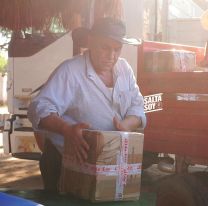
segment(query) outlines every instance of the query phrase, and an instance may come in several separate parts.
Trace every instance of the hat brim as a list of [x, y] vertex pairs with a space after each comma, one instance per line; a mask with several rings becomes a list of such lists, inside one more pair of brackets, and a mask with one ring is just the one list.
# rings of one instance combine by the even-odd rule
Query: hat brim
[[[135, 39], [137, 38], [122, 37], [118, 38], [118, 37], [107, 35], [109, 36], [105, 36], [107, 37], [119, 42], [123, 44], [135, 45], [136, 46], [141, 44], [141, 40]], [[106, 35], [102, 35], [104, 36]]]
[[135, 38], [130, 38], [124, 37], [122, 40], [124, 44], [136, 45], [140, 45], [141, 44], [141, 40], [139, 40]]
[[104, 37], [112, 39], [119, 42], [123, 44], [135, 45], [136, 46], [141, 44], [142, 43], [140, 39], [139, 40], [135, 38], [130, 38], [125, 36], [121, 37], [111, 35], [103, 33], [95, 32], [89, 32], [90, 34]]

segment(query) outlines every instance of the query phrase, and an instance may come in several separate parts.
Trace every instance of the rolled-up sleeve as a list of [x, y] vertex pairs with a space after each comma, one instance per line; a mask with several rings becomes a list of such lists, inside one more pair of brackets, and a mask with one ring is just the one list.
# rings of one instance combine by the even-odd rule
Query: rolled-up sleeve
[[126, 116], [133, 115], [138, 117], [141, 118], [142, 124], [141, 128], [145, 128], [146, 124], [146, 117], [144, 111], [144, 104], [143, 97], [137, 84], [136, 81], [135, 77], [132, 70], [130, 66], [129, 67], [129, 83], [131, 99], [131, 105], [127, 110]]
[[67, 109], [69, 107], [73, 94], [73, 78], [71, 78], [70, 72], [67, 68], [67, 62], [65, 62], [52, 74], [45, 85], [41, 90], [38, 95], [34, 98], [29, 106], [28, 111], [28, 117], [31, 122], [34, 129], [35, 130], [39, 130], [39, 124], [41, 119], [46, 117], [50, 115], [52, 113], [56, 113], [61, 116]]

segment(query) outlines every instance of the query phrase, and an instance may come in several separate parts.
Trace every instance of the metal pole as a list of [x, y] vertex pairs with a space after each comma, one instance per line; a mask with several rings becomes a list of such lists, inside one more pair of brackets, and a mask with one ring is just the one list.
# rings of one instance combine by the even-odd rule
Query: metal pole
[[169, 9], [169, 0], [163, 0], [162, 11], [162, 40], [163, 42], [167, 42], [168, 40], [168, 25]]
[[156, 35], [157, 36], [158, 19], [158, 0], [155, 0], [155, 20], [154, 33], [154, 38], [155, 42], [157, 39]]

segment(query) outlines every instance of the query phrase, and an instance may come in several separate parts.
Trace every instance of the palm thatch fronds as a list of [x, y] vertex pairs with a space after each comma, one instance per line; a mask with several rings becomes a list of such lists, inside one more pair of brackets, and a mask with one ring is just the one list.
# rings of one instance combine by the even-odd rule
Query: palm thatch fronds
[[95, 20], [101, 18], [101, 17], [105, 17], [109, 16], [114, 18], [123, 19], [124, 17], [123, 11], [123, 7], [121, 1], [122, 0], [98, 0], [96, 1], [95, 2], [95, 6], [94, 12], [95, 16]]
[[[66, 29], [70, 30], [87, 22], [86, 21], [86, 17], [89, 17], [93, 7], [94, 9], [94, 15], [95, 19], [104, 16], [110, 16], [120, 18], [123, 16], [122, 7], [122, 0], [0, 0], [0, 27], [6, 28], [12, 30], [23, 30], [27, 28], [34, 28], [40, 30], [47, 30], [53, 22], [55, 18], [58, 23]], [[94, 4], [94, 6], [91, 5]]]

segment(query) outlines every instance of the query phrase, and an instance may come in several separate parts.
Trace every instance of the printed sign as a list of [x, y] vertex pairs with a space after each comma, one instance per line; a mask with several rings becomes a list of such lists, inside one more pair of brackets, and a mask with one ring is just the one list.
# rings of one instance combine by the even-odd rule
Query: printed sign
[[159, 94], [147, 95], [149, 96], [144, 96], [144, 109], [145, 113], [158, 111], [162, 110], [162, 94], [164, 93], [157, 93]]

